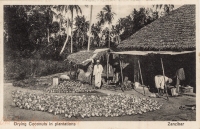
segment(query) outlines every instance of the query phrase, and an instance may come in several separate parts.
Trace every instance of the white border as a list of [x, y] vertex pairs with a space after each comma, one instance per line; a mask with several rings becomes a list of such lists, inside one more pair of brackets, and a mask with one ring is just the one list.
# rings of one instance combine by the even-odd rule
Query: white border
[[[200, 44], [199, 37], [199, 12], [200, 14], [199, 5], [199, 1], [197, 0], [169, 0], [163, 1], [165, 0], [160, 1], [148, 0], [116, 0], [45, 0], [41, 1], [37, 0], [27, 1], [23, 0], [19, 1], [13, 0], [14, 1], [9, 0], [11, 1], [0, 1], [0, 4], [1, 30], [3, 30], [3, 5], [32, 5], [30, 4], [37, 5], [46, 5], [55, 4], [59, 5], [63, 4], [67, 5], [71, 4], [86, 5], [103, 5], [107, 4], [114, 5], [142, 5], [147, 4], [145, 5], [162, 4], [178, 4], [176, 5], [185, 4], [196, 4], [196, 84], [197, 82], [196, 89], [196, 102], [197, 106], [196, 115], [196, 121], [194, 122], [184, 122], [184, 126], [168, 126], [168, 121], [163, 121], [159, 122], [155, 121], [123, 121], [87, 121], [79, 122], [77, 126], [74, 127], [70, 126], [59, 126], [56, 128], [75, 128], [86, 129], [90, 128], [101, 129], [105, 128], [110, 129], [133, 129], [131, 128], [147, 129], [151, 128], [156, 129], [161, 129], [159, 128], [166, 129], [174, 128], [179, 129], [179, 128], [184, 129], [200, 129], [199, 104], [199, 93], [200, 87], [197, 85], [200, 84], [199, 73], [199, 59], [200, 55], [199, 50], [199, 42]], [[0, 79], [1, 77], [0, 100], [0, 118], [3, 118], [3, 31], [1, 31], [1, 40], [0, 55], [1, 63], [0, 61], [1, 70]], [[15, 126], [13, 126], [13, 122], [10, 122], [10, 124], [6, 124], [2, 125], [0, 123], [0, 128], [27, 128], [27, 126], [25, 127], [19, 126], [21, 127]], [[55, 128], [55, 126], [52, 127], [48, 126], [38, 126], [33, 128]], [[28, 126], [28, 128], [32, 128], [30, 127]]]

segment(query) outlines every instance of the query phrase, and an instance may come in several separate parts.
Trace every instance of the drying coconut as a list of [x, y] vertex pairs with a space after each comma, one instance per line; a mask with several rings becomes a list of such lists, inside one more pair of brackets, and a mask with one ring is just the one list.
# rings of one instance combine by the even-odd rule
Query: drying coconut
[[75, 117], [81, 117], [83, 118], [88, 117], [92, 117], [96, 116], [101, 117], [114, 117], [126, 115], [130, 115], [141, 114], [146, 112], [160, 109], [162, 105], [157, 102], [157, 101], [149, 99], [144, 98], [144, 99], [134, 96], [130, 95], [118, 94], [113, 94], [105, 96], [100, 96], [96, 95], [86, 96], [85, 95], [79, 96], [61, 96], [45, 94], [34, 94], [18, 91], [14, 91], [16, 92], [12, 92], [13, 101], [14, 105], [20, 108], [24, 109], [42, 111], [51, 113], [55, 115], [63, 115], [68, 118]]
[[46, 89], [45, 91], [49, 93], [72, 93], [72, 92], [76, 93], [85, 92], [93, 92], [94, 90], [93, 91], [92, 87], [84, 85], [79, 81], [74, 81], [70, 80], [72, 81], [65, 81], [56, 86], [52, 86]]

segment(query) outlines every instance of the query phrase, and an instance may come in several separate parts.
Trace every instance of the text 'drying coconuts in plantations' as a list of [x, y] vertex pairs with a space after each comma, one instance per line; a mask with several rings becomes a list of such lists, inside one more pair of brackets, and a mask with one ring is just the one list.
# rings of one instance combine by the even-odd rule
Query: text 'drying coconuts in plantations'
[[75, 122], [14, 122], [14, 124], [13, 122], [14, 126], [76, 126], [77, 123]]

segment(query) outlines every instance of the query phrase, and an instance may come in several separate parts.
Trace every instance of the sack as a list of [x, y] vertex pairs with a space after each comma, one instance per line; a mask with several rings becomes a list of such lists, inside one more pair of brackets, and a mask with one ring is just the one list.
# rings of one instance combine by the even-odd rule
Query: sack
[[139, 82], [135, 82], [134, 85], [135, 89], [137, 89], [141, 84]]
[[176, 96], [177, 95], [176, 90], [176, 88], [171, 88], [171, 92], [172, 96]]

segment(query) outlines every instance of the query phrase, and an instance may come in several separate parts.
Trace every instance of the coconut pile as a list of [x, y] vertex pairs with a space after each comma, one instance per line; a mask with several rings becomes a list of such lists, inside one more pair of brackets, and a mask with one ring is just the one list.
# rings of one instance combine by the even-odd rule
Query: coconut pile
[[135, 88], [131, 85], [105, 85], [105, 87], [104, 85], [102, 89], [111, 90], [118, 90], [129, 91], [134, 89]]
[[74, 81], [70, 80], [71, 81], [65, 81], [56, 86], [51, 86], [46, 89], [46, 92], [51, 93], [79, 93], [90, 92], [94, 92], [95, 90], [90, 86], [83, 85], [82, 83], [78, 81]]
[[96, 95], [86, 96], [85, 95], [79, 96], [68, 95], [62, 96], [53, 95], [45, 94], [37, 94], [19, 91], [13, 91], [12, 93], [13, 101], [13, 105], [22, 109], [42, 111], [51, 113], [55, 115], [62, 115], [68, 118], [75, 117], [80, 117], [84, 118], [91, 117], [115, 117], [119, 116], [130, 115], [141, 114], [146, 112], [153, 111], [157, 110], [161, 108], [162, 104], [160, 104], [156, 101], [151, 99], [145, 98], [140, 98], [132, 95], [118, 94], [112, 94], [105, 96]]

